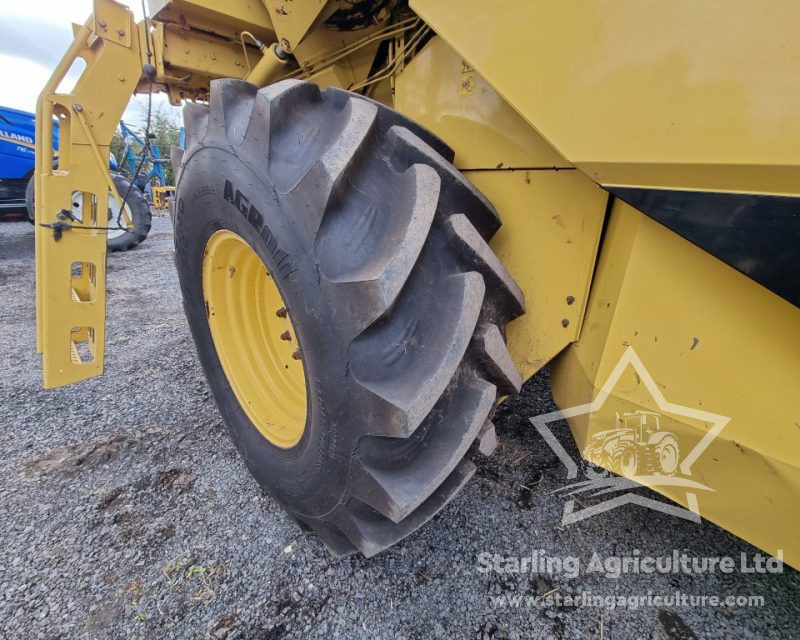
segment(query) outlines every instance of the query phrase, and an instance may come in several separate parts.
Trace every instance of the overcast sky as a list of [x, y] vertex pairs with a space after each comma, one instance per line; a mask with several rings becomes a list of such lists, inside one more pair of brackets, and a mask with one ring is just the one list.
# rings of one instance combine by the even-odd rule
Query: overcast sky
[[[0, 25], [0, 105], [34, 112], [38, 95], [72, 40], [72, 23], [84, 23], [92, 11], [92, 0], [2, 0], [2, 18]], [[146, 105], [146, 96], [139, 96], [131, 101], [123, 117], [126, 122], [138, 126], [142, 124], [141, 105]], [[129, 2], [137, 21], [141, 19], [141, 2]], [[66, 79], [63, 87], [69, 89], [78, 78], [74, 73]], [[166, 98], [162, 95], [154, 99], [154, 105], [168, 105]]]

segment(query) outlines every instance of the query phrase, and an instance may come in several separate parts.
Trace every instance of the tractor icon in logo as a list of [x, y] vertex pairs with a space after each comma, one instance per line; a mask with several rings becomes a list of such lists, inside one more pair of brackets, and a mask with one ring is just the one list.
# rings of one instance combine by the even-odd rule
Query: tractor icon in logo
[[[701, 522], [697, 495], [698, 491], [714, 491], [711, 487], [692, 478], [692, 466], [725, 427], [730, 418], [668, 401], [632, 346], [628, 345], [614, 368], [591, 402], [532, 417], [530, 421], [565, 467], [568, 483], [552, 491], [565, 497], [561, 521], [562, 526], [573, 524], [624, 505], [633, 504], [695, 522]], [[660, 412], [641, 410], [616, 415], [614, 427], [598, 432], [589, 431], [581, 460], [576, 461], [554, 434], [549, 425], [589, 415], [588, 427], [603, 427], [611, 422], [611, 411], [602, 409], [609, 398], [625, 398], [625, 392], [614, 393], [617, 384], [630, 367], [634, 376], [627, 379], [628, 388], [634, 380], [642, 384]], [[696, 442], [682, 435], [693, 426], [687, 420], [703, 422], [705, 434]], [[686, 506], [669, 504], [636, 491], [644, 485]], [[636, 401], [627, 400], [626, 406], [650, 406], [643, 396]], [[592, 499], [590, 504], [582, 505], [577, 498], [578, 494]], [[679, 488], [686, 488], [685, 498], [681, 500]], [[681, 434], [681, 452], [676, 432]], [[674, 423], [674, 430], [667, 429]]]
[[674, 475], [678, 467], [679, 459], [679, 451], [678, 440], [672, 432], [660, 429], [661, 414], [650, 411], [637, 411], [630, 413], [616, 414], [616, 428], [595, 433], [587, 445], [584, 457], [594, 464], [610, 469], [623, 476]]

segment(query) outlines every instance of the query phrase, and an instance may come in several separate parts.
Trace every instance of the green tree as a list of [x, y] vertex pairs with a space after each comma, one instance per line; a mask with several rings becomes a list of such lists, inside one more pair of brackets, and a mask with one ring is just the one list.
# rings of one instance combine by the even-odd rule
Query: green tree
[[114, 133], [112, 139], [110, 147], [111, 154], [112, 154], [118, 163], [122, 163], [122, 155], [124, 148], [124, 141], [118, 129]]
[[[179, 146], [180, 134], [180, 126], [178, 118], [174, 112], [166, 110], [162, 104], [159, 108], [154, 110], [151, 120], [151, 132], [154, 136], [152, 139], [151, 144], [159, 149], [160, 154], [162, 158], [169, 159], [171, 146]], [[174, 184], [174, 174], [170, 163], [165, 163], [164, 167], [167, 184], [171, 185]]]

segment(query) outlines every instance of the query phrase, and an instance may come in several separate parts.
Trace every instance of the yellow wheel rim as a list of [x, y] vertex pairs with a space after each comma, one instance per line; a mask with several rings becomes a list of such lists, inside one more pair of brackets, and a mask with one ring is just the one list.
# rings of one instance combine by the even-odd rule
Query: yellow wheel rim
[[307, 406], [305, 375], [296, 334], [281, 294], [261, 259], [241, 237], [229, 230], [219, 230], [208, 239], [203, 260], [203, 289], [211, 335], [224, 372], [240, 405], [250, 420], [267, 440], [277, 447], [290, 448], [299, 442], [305, 430]]

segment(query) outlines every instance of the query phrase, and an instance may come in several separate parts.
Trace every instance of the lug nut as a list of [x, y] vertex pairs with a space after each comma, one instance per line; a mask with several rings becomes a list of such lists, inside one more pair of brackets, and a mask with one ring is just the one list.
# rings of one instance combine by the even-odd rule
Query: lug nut
[[285, 341], [289, 341], [291, 340], [291, 336], [289, 331], [287, 330], [280, 335], [280, 339]]
[[276, 311], [277, 318], [278, 317], [283, 318], [287, 317], [287, 311], [285, 308], [281, 308]]
[[295, 360], [299, 360], [301, 359], [301, 355], [298, 349], [292, 354], [292, 358]]

